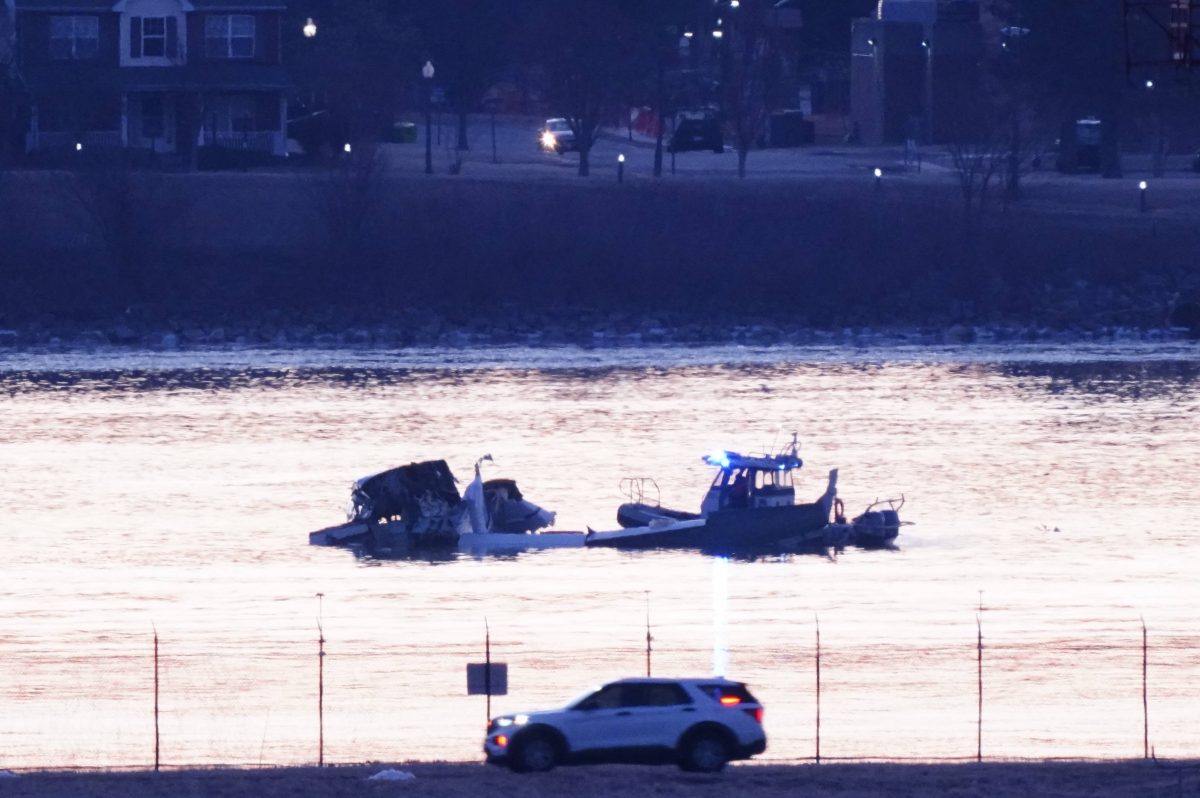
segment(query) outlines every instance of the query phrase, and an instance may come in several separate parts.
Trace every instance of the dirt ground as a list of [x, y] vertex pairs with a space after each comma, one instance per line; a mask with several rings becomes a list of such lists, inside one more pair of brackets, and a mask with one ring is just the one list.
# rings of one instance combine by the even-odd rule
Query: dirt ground
[[[653, 796], [660, 798], [704, 796], [738, 796], [742, 798], [813, 798], [942, 796], [992, 798], [1026, 797], [1053, 798], [1179, 797], [1200, 795], [1200, 761], [1163, 763], [1140, 761], [1110, 762], [1037, 762], [966, 764], [863, 764], [737, 765], [716, 776], [687, 774], [670, 767], [597, 766], [559, 769], [548, 774], [516, 775], [501, 768], [472, 763], [448, 764], [385, 764], [317, 768], [192, 770], [167, 772], [24, 772], [0, 778], [0, 796], [51, 798], [184, 798], [192, 796], [219, 796], [223, 798], [350, 798], [400, 795], [439, 798], [502, 796], [506, 798]], [[369, 777], [389, 769], [413, 775], [409, 780], [373, 780]]]

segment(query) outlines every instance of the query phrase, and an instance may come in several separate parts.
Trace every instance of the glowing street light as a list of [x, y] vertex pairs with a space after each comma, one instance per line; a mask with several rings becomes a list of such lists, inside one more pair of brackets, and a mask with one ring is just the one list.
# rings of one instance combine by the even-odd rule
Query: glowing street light
[[618, 155], [618, 162], [617, 179], [618, 183], [623, 183], [623, 175], [624, 169], [625, 157], [623, 153]]
[[876, 167], [873, 172], [875, 179], [875, 189], [878, 193], [881, 189], [882, 169], [877, 167]]
[[1139, 182], [1138, 186], [1139, 190], [1139, 207], [1141, 212], [1145, 212], [1147, 209], [1147, 196], [1148, 182], [1143, 180]]
[[427, 60], [421, 69], [421, 74], [426, 85], [426, 97], [425, 110], [426, 121], [425, 174], [433, 174], [432, 160], [431, 129], [432, 80], [436, 71], [430, 60]]
[[343, 147], [343, 152], [348, 155], [352, 153], [352, 147], [350, 142], [346, 142]]
[[312, 17], [308, 17], [302, 28], [303, 35], [309, 39], [314, 38], [317, 34], [318, 30], [317, 26]]

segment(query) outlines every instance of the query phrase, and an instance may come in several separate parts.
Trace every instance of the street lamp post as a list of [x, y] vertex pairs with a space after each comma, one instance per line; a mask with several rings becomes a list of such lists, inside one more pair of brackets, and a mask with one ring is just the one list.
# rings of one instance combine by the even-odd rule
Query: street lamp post
[[427, 60], [421, 69], [421, 73], [425, 83], [425, 119], [426, 123], [425, 154], [425, 174], [433, 174], [432, 159], [432, 143], [431, 139], [432, 125], [431, 115], [432, 93], [432, 81], [435, 71], [431, 61]]

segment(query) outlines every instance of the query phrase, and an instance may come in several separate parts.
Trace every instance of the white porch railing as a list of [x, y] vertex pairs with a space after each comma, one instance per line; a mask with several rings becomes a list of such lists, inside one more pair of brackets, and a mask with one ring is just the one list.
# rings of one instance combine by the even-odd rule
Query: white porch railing
[[121, 133], [118, 129], [111, 131], [88, 131], [80, 133], [37, 131], [35, 141], [35, 147], [48, 149], [69, 148], [73, 147], [77, 144], [81, 144], [86, 148], [91, 147], [104, 148], [119, 147], [123, 146]]
[[279, 133], [276, 131], [257, 131], [222, 133], [214, 133], [208, 130], [202, 130], [200, 140], [201, 146], [213, 146], [228, 149], [239, 149], [268, 152], [276, 152]]

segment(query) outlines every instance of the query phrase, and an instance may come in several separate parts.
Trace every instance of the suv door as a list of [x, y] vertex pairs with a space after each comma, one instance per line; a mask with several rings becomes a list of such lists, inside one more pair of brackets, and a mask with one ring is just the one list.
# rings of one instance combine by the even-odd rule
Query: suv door
[[662, 748], [673, 748], [684, 730], [695, 722], [697, 711], [688, 693], [678, 683], [662, 682], [624, 682], [608, 685], [580, 702], [571, 711], [572, 718], [565, 732], [572, 751]]
[[684, 731], [697, 721], [698, 710], [687, 691], [678, 683], [666, 682], [648, 682], [628, 686], [634, 688], [631, 697], [635, 703], [632, 709], [632, 721], [629, 736], [638, 748], [674, 748]]
[[564, 723], [562, 730], [572, 751], [577, 752], [627, 747], [626, 738], [630, 731], [632, 711], [627, 705], [626, 684], [617, 683], [604, 686], [591, 695], [581, 700], [568, 710], [569, 721]]

